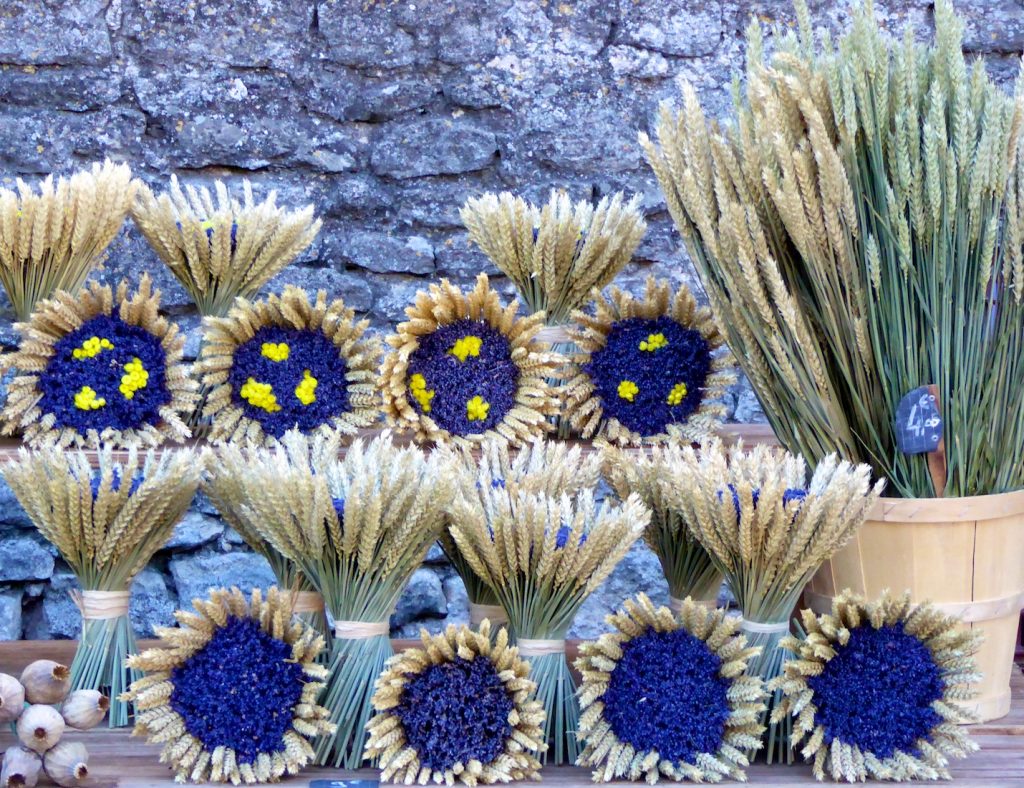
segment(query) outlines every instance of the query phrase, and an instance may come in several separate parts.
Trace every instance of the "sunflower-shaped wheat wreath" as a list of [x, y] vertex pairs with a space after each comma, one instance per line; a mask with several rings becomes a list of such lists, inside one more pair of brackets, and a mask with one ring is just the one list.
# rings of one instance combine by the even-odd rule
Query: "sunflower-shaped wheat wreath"
[[393, 348], [383, 362], [382, 379], [385, 411], [390, 421], [401, 429], [413, 430], [417, 441], [474, 445], [492, 436], [518, 445], [550, 429], [546, 417], [555, 413], [559, 402], [546, 379], [553, 377], [562, 361], [559, 355], [542, 351], [542, 344], [534, 339], [543, 325], [543, 313], [517, 318], [518, 302], [502, 307], [499, 295], [489, 286], [487, 275], [479, 274], [474, 290], [467, 294], [446, 280], [418, 293], [414, 304], [405, 310], [409, 320], [398, 325], [396, 334], [386, 340]]
[[570, 336], [582, 351], [576, 356], [565, 390], [565, 416], [585, 439], [598, 434], [616, 444], [631, 445], [680, 437], [689, 442], [701, 442], [711, 436], [726, 412], [721, 400], [736, 378], [730, 355], [722, 348], [724, 340], [709, 309], [698, 307], [690, 290], [682, 284], [673, 297], [669, 284], [648, 278], [642, 300], [613, 287], [607, 296], [596, 295], [593, 314], [574, 310], [573, 319], [581, 328], [570, 328]]
[[376, 384], [380, 344], [375, 338], [365, 336], [368, 321], [354, 321], [354, 312], [339, 299], [329, 302], [324, 291], [319, 291], [314, 302], [303, 289], [288, 285], [283, 292], [255, 302], [239, 298], [225, 318], [207, 317], [198, 369], [209, 394], [203, 415], [213, 418], [210, 440], [272, 445], [292, 428], [307, 434], [335, 431], [341, 434], [354, 434], [358, 428], [370, 426], [380, 417], [380, 399]]
[[191, 435], [181, 416], [189, 412], [196, 400], [196, 386], [181, 361], [184, 342], [176, 326], [159, 315], [160, 291], [152, 291], [150, 276], [143, 275], [137, 292], [129, 296], [127, 283], [122, 280], [116, 291], [94, 282], [76, 294], [60, 291], [54, 299], [41, 302], [29, 322], [16, 325], [22, 337], [18, 350], [4, 359], [4, 365], [16, 371], [3, 412], [3, 434], [23, 430], [26, 441], [34, 446], [95, 446], [101, 443], [122, 447], [135, 445], [154, 446], [166, 439], [183, 440]]
[[785, 674], [773, 680], [768, 688], [781, 690], [784, 698], [772, 716], [777, 720], [793, 714], [793, 747], [803, 741], [802, 755], [813, 762], [815, 778], [864, 782], [867, 778], [902, 781], [914, 779], [949, 779], [948, 758], [961, 758], [978, 748], [959, 723], [970, 722], [970, 714], [957, 703], [973, 696], [971, 685], [979, 679], [973, 656], [980, 642], [979, 633], [968, 630], [929, 604], [912, 606], [909, 595], [892, 596], [887, 593], [874, 603], [848, 591], [833, 599], [832, 613], [820, 616], [807, 609], [801, 615], [806, 638], [788, 637], [780, 644], [797, 656], [785, 663]]
[[577, 763], [593, 768], [595, 782], [645, 777], [648, 783], [656, 783], [661, 775], [671, 779], [718, 782], [724, 777], [744, 781], [743, 767], [749, 764], [744, 751], [760, 749], [763, 726], [759, 721], [766, 694], [760, 677], [744, 675], [748, 660], [761, 650], [747, 647], [745, 636], [736, 635], [741, 619], [725, 617], [724, 610], [710, 610], [688, 599], [681, 603], [678, 619], [667, 607], [655, 608], [646, 595], [640, 594], [606, 619], [614, 629], [594, 642], [582, 643], [576, 665], [582, 676], [580, 691], [580, 737], [585, 747]]
[[272, 587], [265, 596], [256, 588], [249, 599], [237, 589], [212, 591], [209, 600], [192, 600], [197, 613], [177, 611], [178, 628], [157, 628], [162, 646], [129, 657], [128, 665], [147, 674], [133, 683], [123, 699], [135, 701], [137, 713], [134, 733], [163, 744], [161, 761], [170, 763], [178, 781], [250, 783], [276, 781], [285, 774], [294, 775], [314, 758], [309, 738], [334, 731], [326, 709], [317, 704], [328, 670], [315, 661], [323, 645], [322, 637], [292, 614], [291, 594]]
[[422, 648], [408, 649], [391, 658], [377, 682], [373, 702], [377, 714], [368, 724], [367, 758], [379, 758], [382, 781], [405, 783], [490, 784], [528, 778], [539, 779], [540, 763], [535, 754], [543, 748], [541, 724], [545, 715], [541, 703], [532, 697], [537, 686], [528, 678], [530, 664], [519, 657], [518, 649], [509, 645], [507, 631], [500, 628], [492, 645], [490, 621], [483, 620], [478, 633], [466, 627], [449, 626], [444, 633], [432, 636], [421, 629]]

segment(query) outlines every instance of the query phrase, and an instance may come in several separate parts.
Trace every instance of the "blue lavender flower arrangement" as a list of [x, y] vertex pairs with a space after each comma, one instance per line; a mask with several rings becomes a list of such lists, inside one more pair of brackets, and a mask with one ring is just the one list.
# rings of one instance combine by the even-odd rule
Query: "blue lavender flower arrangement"
[[581, 644], [576, 666], [584, 678], [579, 693], [581, 707], [580, 736], [585, 746], [578, 764], [593, 767], [595, 782], [623, 778], [634, 780], [644, 775], [650, 783], [662, 776], [675, 780], [718, 781], [723, 777], [744, 780], [743, 767], [749, 765], [743, 749], [758, 749], [763, 728], [757, 717], [763, 712], [765, 692], [760, 678], [743, 675], [747, 660], [760, 650], [745, 647], [745, 637], [735, 635], [740, 621], [724, 617], [724, 611], [710, 611], [688, 599], [681, 603], [678, 620], [668, 608], [657, 608], [642, 594], [606, 619], [615, 629], [595, 642]]
[[658, 284], [650, 277], [644, 299], [637, 299], [615, 288], [595, 301], [594, 314], [577, 311], [572, 316], [582, 328], [570, 330], [570, 337], [581, 350], [566, 386], [566, 417], [585, 439], [598, 434], [624, 446], [663, 441], [675, 434], [692, 443], [707, 439], [724, 414], [723, 394], [735, 379], [730, 357], [721, 350], [724, 341], [708, 309], [698, 309], [691, 293], [683, 286], [671, 298], [668, 283]]
[[315, 661], [324, 644], [321, 636], [292, 615], [290, 593], [270, 588], [265, 599], [258, 589], [248, 598], [236, 588], [214, 590], [208, 600], [193, 600], [197, 614], [176, 612], [179, 628], [159, 628], [158, 633], [165, 646], [129, 657], [129, 665], [147, 674], [133, 683], [123, 699], [135, 701], [137, 714], [134, 733], [164, 743], [163, 759], [172, 764], [178, 781], [247, 783], [270, 782], [298, 772], [314, 757], [309, 738], [334, 732], [326, 711], [317, 701], [329, 671]]
[[813, 763], [816, 779], [867, 780], [949, 779], [948, 757], [961, 757], [978, 748], [957, 723], [969, 721], [969, 715], [957, 702], [970, 696], [970, 685], [979, 678], [972, 658], [980, 641], [977, 633], [961, 628], [956, 620], [927, 605], [911, 606], [909, 594], [899, 597], [885, 595], [873, 604], [847, 591], [834, 599], [831, 614], [817, 616], [810, 610], [802, 611], [804, 638], [788, 637], [780, 645], [796, 656], [786, 663], [785, 672], [768, 686], [784, 696], [773, 717], [780, 719], [792, 715], [795, 747], [803, 740], [802, 756]]
[[444, 633], [434, 636], [421, 632], [424, 649], [410, 649], [391, 658], [377, 682], [372, 704], [377, 713], [367, 725], [366, 758], [378, 758], [383, 780], [409, 784], [426, 779], [451, 785], [456, 779], [469, 785], [484, 784], [537, 777], [540, 764], [535, 753], [543, 749], [541, 724], [545, 716], [540, 702], [531, 698], [536, 686], [528, 677], [530, 667], [509, 644], [506, 629], [499, 629], [492, 645], [490, 621], [483, 620], [478, 633], [466, 627], [449, 626]]
[[121, 282], [115, 294], [110, 288], [94, 282], [75, 295], [60, 294], [52, 301], [43, 301], [27, 324], [21, 324], [22, 342], [9, 363], [20, 374], [13, 380], [3, 414], [5, 435], [23, 429], [26, 440], [33, 445], [94, 446], [101, 442], [118, 447], [158, 444], [169, 437], [182, 441], [191, 433], [181, 417], [190, 411], [196, 400], [196, 386], [182, 363], [183, 341], [175, 327], [159, 315], [159, 292], [154, 292], [148, 275], [142, 277], [138, 291], [129, 297], [127, 283]]

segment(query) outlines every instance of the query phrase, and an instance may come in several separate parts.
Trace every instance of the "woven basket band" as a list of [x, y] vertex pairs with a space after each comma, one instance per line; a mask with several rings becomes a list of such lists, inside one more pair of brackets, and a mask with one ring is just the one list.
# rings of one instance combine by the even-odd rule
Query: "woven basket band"
[[788, 633], [790, 630], [790, 624], [788, 620], [783, 622], [764, 623], [751, 621], [744, 619], [741, 624], [740, 630], [746, 632], [760, 634]]
[[507, 617], [503, 608], [499, 605], [491, 605], [470, 603], [469, 608], [470, 625], [475, 628], [479, 626], [485, 619], [495, 626], [502, 625], [507, 623]]
[[337, 638], [353, 640], [366, 639], [382, 635], [389, 636], [390, 629], [388, 621], [376, 622], [344, 621], [334, 621], [334, 633]]
[[69, 594], [75, 604], [78, 608], [84, 620], [104, 620], [113, 619], [129, 615], [130, 591], [111, 591], [87, 590], [80, 592], [72, 589]]
[[[673, 613], [678, 614], [682, 611], [685, 600], [670, 595], [669, 600], [669, 607]], [[695, 603], [710, 609], [713, 609], [717, 607], [717, 598], [711, 598], [713, 599], [701, 600], [691, 600]]]
[[292, 596], [292, 605], [293, 613], [299, 614], [304, 613], [320, 613], [324, 611], [325, 606], [323, 597], [320, 593], [311, 591], [297, 591]]
[[555, 640], [541, 639], [533, 639], [519, 638], [516, 643], [519, 649], [520, 655], [526, 657], [534, 657], [555, 654], [564, 654], [566, 649], [566, 643], [564, 639]]

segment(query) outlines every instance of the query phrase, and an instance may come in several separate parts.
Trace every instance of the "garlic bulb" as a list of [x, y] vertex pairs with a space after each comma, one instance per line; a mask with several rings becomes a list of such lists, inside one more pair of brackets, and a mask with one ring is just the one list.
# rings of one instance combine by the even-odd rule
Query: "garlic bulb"
[[43, 705], [32, 705], [25, 709], [17, 721], [16, 729], [18, 737], [24, 746], [38, 753], [42, 754], [58, 743], [66, 727], [63, 717], [53, 706]]
[[37, 783], [40, 771], [43, 765], [40, 756], [33, 752], [17, 746], [12, 746], [6, 750], [3, 756], [3, 763], [0, 769], [0, 788], [15, 788], [21, 786], [25, 788], [33, 788]]
[[80, 785], [87, 780], [89, 774], [88, 767], [88, 753], [86, 747], [78, 742], [66, 742], [61, 742], [45, 753], [43, 759], [44, 769], [48, 777], [60, 786], [75, 786]]
[[67, 726], [81, 730], [87, 730], [93, 728], [104, 718], [110, 705], [109, 699], [98, 691], [82, 689], [71, 692], [63, 703], [61, 712]]
[[25, 691], [20, 682], [11, 675], [0, 673], [0, 724], [12, 722], [20, 715], [23, 709], [25, 698]]
[[26, 700], [33, 704], [53, 704], [60, 703], [67, 695], [70, 690], [70, 671], [68, 667], [51, 660], [37, 660], [26, 667], [21, 676], [21, 682], [25, 689]]

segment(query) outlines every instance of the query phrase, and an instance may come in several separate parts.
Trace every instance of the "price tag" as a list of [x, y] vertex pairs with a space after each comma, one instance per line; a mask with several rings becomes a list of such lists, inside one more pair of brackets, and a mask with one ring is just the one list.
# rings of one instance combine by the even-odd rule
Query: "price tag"
[[899, 450], [906, 454], [918, 454], [938, 451], [943, 441], [943, 424], [936, 396], [928, 385], [913, 390], [903, 397], [898, 406], [895, 420], [896, 440]]

